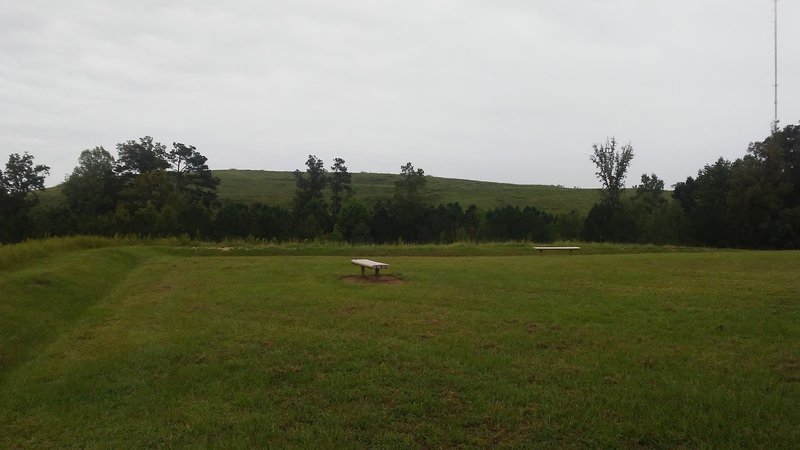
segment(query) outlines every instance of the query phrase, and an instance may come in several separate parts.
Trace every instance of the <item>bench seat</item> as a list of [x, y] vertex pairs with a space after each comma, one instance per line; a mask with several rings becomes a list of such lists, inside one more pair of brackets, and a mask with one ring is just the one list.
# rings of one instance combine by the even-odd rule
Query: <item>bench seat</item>
[[351, 260], [351, 264], [357, 265], [361, 267], [361, 274], [363, 277], [367, 268], [374, 270], [374, 275], [378, 278], [380, 269], [385, 269], [391, 266], [385, 263], [375, 261], [367, 259], [355, 259]]
[[580, 250], [582, 247], [572, 246], [535, 246], [534, 249], [539, 251], [540, 255], [545, 251], [551, 250], [564, 251], [569, 251], [571, 255], [573, 251]]

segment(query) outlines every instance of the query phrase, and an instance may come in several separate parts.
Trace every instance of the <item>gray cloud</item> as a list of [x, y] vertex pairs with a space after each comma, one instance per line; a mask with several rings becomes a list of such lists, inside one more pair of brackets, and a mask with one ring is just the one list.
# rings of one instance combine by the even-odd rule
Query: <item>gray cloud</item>
[[[673, 184], [720, 156], [734, 158], [743, 155], [747, 143], [767, 135], [772, 108], [771, 5], [768, 1], [643, 2], [639, 0], [551, 2], [527, 1], [318, 1], [103, 1], [87, 0], [64, 2], [0, 0], [0, 155], [28, 151], [53, 168], [50, 185], [63, 180], [82, 149], [150, 135], [164, 142], [180, 141], [195, 144], [215, 168], [253, 168], [279, 170], [299, 169], [309, 152], [328, 160], [341, 155], [353, 171], [397, 172], [406, 160], [434, 175], [531, 184], [596, 185], [588, 157], [592, 144], [612, 135], [636, 148], [630, 183], [643, 172], [654, 172]], [[797, 22], [800, 6], [781, 1], [781, 115], [784, 124], [800, 121], [800, 64], [795, 57], [800, 34], [791, 24]]]

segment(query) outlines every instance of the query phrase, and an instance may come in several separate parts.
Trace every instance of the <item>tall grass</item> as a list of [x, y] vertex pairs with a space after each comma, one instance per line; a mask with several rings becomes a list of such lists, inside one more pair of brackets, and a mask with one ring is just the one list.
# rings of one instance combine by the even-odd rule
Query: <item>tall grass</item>
[[0, 271], [22, 267], [42, 258], [65, 252], [97, 248], [143, 244], [177, 245], [189, 242], [182, 238], [151, 239], [132, 236], [101, 237], [97, 236], [74, 236], [72, 237], [58, 237], [25, 241], [21, 243], [5, 245], [0, 244]]

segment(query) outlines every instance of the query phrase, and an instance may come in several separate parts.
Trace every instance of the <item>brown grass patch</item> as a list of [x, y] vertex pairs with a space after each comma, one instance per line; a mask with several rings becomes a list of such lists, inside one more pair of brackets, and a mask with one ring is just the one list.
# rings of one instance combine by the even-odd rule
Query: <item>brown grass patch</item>
[[781, 381], [789, 383], [796, 383], [800, 382], [800, 359], [789, 358], [773, 366], [773, 370], [779, 375]]

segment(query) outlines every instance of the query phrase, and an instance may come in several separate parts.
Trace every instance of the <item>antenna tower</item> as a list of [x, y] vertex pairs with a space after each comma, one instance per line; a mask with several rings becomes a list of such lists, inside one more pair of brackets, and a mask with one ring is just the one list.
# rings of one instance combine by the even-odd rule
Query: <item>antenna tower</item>
[[778, 69], [778, 59], [777, 36], [778, 17], [777, 14], [777, 0], [773, 0], [774, 6], [773, 13], [774, 11], [774, 119], [772, 123], [772, 132], [774, 133], [778, 131], [778, 126], [779, 122], [778, 115], [778, 77], [777, 73]]

